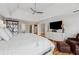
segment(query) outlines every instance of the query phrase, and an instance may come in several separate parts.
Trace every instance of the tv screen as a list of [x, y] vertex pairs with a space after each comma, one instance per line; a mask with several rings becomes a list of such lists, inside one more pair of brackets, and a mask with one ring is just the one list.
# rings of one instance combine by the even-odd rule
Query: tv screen
[[57, 21], [55, 22], [51, 22], [50, 25], [50, 29], [62, 29], [61, 24], [62, 26], [62, 21]]

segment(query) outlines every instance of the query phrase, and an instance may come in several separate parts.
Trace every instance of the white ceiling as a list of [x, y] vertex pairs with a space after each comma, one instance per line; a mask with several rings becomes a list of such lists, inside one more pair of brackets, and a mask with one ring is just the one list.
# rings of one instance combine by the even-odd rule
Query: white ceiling
[[0, 14], [6, 17], [8, 17], [20, 19], [28, 21], [38, 21], [46, 19], [51, 17], [58, 16], [62, 15], [63, 16], [67, 14], [73, 14], [71, 13], [75, 10], [79, 10], [79, 4], [77, 3], [38, 3], [36, 4], [36, 8], [38, 11], [42, 11], [45, 13], [41, 14], [32, 14], [32, 10], [31, 12], [30, 8], [34, 8], [34, 3], [22, 3], [24, 4], [20, 3], [19, 4], [17, 3], [0, 3]]

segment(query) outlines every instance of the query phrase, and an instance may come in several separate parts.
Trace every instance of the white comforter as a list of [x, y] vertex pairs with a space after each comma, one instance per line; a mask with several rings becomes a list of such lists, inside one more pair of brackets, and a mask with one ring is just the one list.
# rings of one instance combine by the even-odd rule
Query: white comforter
[[8, 41], [0, 41], [0, 54], [3, 55], [5, 54], [14, 55], [16, 54], [21, 55], [19, 54], [24, 55], [22, 54], [29, 55], [33, 55], [42, 54], [48, 51], [51, 47], [50, 43], [47, 41], [49, 40], [40, 36], [38, 36], [34, 34], [27, 33], [23, 34], [21, 34], [23, 33], [19, 34], [15, 36]]

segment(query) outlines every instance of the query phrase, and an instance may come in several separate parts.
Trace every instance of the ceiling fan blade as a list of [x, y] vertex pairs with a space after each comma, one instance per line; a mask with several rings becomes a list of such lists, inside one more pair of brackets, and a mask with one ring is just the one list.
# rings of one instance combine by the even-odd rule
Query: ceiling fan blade
[[31, 14], [35, 14], [36, 12], [37, 11], [31, 8], [30, 9], [34, 12]]
[[30, 9], [33, 11], [34, 11], [31, 7]]
[[31, 8], [30, 9], [34, 12], [35, 12], [37, 11]]
[[32, 14], [38, 13], [41, 14], [45, 12], [43, 12], [37, 11], [32, 8], [29, 8], [34, 12]]
[[76, 10], [72, 12], [76, 13], [74, 12], [79, 12], [79, 10]]
[[39, 13], [45, 13], [43, 12], [36, 12]]

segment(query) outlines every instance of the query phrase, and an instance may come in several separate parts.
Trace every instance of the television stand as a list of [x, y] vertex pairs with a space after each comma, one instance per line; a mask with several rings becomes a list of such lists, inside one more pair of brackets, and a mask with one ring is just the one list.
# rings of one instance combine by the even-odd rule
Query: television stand
[[64, 41], [64, 33], [52, 32], [48, 32], [45, 34], [45, 38], [46, 37], [51, 40], [60, 41]]

